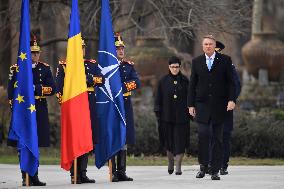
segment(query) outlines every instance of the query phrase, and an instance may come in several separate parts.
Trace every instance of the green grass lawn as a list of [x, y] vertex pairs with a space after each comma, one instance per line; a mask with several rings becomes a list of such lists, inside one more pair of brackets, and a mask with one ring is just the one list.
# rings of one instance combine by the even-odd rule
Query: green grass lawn
[[[234, 157], [233, 157], [230, 160], [230, 165], [284, 165], [284, 159], [280, 159], [266, 158], [263, 159], [259, 158]], [[149, 165], [153, 166], [155, 165], [159, 166], [160, 165], [167, 165], [167, 157], [163, 156], [134, 156], [130, 155], [127, 160], [128, 165], [144, 166]], [[41, 149], [40, 154], [40, 165], [60, 165], [60, 153], [58, 149], [53, 149], [47, 148], [49, 149]], [[18, 164], [18, 158], [15, 149], [8, 147], [4, 147], [6, 148], [0, 147], [0, 164]], [[198, 162], [196, 157], [189, 156], [185, 156], [183, 161], [183, 165], [197, 165]], [[94, 164], [94, 158], [89, 158], [89, 164]]]

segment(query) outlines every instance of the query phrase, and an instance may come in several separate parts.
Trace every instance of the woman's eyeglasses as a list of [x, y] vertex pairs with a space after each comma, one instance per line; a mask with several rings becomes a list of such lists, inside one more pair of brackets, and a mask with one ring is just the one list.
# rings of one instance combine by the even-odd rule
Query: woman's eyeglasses
[[173, 68], [177, 69], [181, 67], [180, 66], [170, 66], [170, 68], [175, 69]]

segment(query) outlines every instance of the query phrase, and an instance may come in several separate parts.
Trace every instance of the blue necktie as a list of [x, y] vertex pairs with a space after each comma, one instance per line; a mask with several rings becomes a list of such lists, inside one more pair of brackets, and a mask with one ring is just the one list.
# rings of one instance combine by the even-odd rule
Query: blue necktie
[[207, 65], [209, 72], [211, 70], [212, 66], [212, 59], [210, 58], [208, 58], [208, 65]]

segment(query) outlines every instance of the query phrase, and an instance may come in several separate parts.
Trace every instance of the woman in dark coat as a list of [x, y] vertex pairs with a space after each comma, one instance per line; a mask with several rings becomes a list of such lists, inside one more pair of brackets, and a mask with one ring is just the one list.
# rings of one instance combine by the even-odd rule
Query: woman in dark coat
[[179, 58], [172, 56], [169, 61], [169, 73], [163, 77], [159, 82], [155, 98], [155, 104], [154, 109], [159, 125], [159, 132], [160, 142], [165, 148], [167, 152], [168, 162], [168, 173], [172, 174], [174, 170], [174, 155], [176, 159], [176, 170], [175, 175], [182, 175], [181, 164], [187, 142], [189, 139], [189, 126], [190, 116], [188, 112], [187, 105], [187, 99], [189, 80], [180, 72], [180, 68], [181, 62]]

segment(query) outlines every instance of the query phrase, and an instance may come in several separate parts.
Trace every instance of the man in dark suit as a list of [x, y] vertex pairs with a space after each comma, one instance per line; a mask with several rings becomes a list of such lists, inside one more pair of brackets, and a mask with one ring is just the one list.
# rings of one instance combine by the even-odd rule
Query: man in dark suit
[[[202, 45], [204, 54], [197, 57], [192, 60], [192, 67], [189, 87], [188, 104], [189, 112], [195, 119], [198, 123], [198, 140], [199, 138], [198, 147], [199, 151], [198, 158], [200, 166], [200, 171], [197, 173], [196, 178], [203, 178], [208, 168], [209, 160], [209, 143], [212, 142], [212, 159], [211, 163], [212, 171], [211, 180], [220, 180], [218, 173], [221, 167], [222, 153], [222, 135], [223, 125], [227, 111], [233, 110], [235, 106], [235, 85], [233, 81], [233, 73], [230, 58], [219, 53], [215, 52], [216, 42], [215, 38], [211, 35], [207, 35], [203, 38]], [[210, 140], [210, 130], [212, 130], [212, 140]]]

